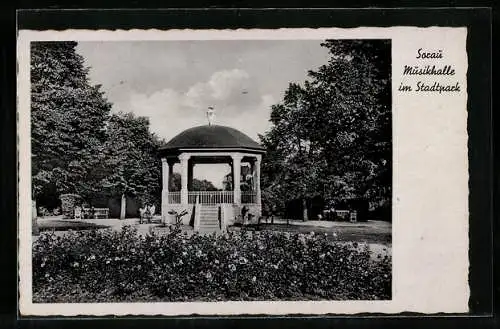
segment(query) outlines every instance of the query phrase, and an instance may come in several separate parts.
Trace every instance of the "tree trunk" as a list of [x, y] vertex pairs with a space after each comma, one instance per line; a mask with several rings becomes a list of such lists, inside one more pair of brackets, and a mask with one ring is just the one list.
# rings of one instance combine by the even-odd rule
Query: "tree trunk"
[[306, 198], [304, 198], [302, 199], [303, 209], [303, 221], [308, 221], [308, 210], [307, 205]]
[[120, 219], [123, 220], [125, 219], [126, 213], [126, 197], [124, 193], [123, 193], [121, 197], [121, 202], [120, 215]]
[[39, 233], [39, 229], [37, 223], [37, 211], [36, 200], [32, 200], [32, 235], [38, 235]]

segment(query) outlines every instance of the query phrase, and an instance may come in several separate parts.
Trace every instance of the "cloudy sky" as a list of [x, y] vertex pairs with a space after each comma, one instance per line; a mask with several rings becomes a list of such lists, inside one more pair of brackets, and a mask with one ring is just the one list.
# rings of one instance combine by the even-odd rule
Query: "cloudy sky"
[[[258, 134], [263, 134], [269, 127], [270, 106], [280, 102], [287, 87], [290, 82], [304, 82], [308, 70], [315, 69], [328, 61], [328, 54], [318, 40], [291, 40], [271, 41], [248, 40], [243, 41], [131, 41], [79, 42], [77, 50], [84, 58], [90, 69], [90, 77], [93, 83], [100, 84], [108, 99], [113, 105], [113, 111], [133, 112], [137, 115], [149, 117], [152, 131], [167, 141], [185, 129], [207, 123], [206, 111], [209, 106], [215, 107], [216, 113], [216, 124], [231, 126], [245, 133], [256, 140]], [[220, 170], [214, 171], [214, 166], [195, 167], [195, 177], [211, 179], [215, 184], [220, 186]]]

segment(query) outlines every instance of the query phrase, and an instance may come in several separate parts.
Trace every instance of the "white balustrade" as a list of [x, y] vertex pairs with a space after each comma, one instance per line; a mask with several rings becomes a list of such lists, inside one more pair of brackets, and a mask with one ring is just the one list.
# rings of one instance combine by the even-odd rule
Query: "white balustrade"
[[255, 204], [257, 200], [257, 193], [254, 191], [244, 191], [246, 192], [241, 192], [241, 203], [244, 204]]
[[[234, 204], [234, 195], [233, 191], [188, 191], [187, 198], [188, 204], [195, 204], [197, 196], [199, 199], [199, 204]], [[257, 195], [255, 191], [247, 191], [245, 192], [241, 192], [241, 204], [257, 204]], [[168, 204], [177, 204], [181, 203], [181, 192], [168, 192]]]
[[168, 192], [168, 203], [171, 204], [180, 204], [181, 202], [181, 192]]
[[210, 204], [233, 203], [233, 191], [189, 191], [188, 194], [188, 200], [190, 204], [195, 202], [196, 197], [199, 197], [199, 203], [204, 204]]

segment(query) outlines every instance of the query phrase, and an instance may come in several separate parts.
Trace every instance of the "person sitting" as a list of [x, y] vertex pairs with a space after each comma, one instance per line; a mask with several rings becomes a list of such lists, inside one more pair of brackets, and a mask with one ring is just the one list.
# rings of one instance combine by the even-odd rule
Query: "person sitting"
[[241, 211], [242, 221], [242, 225], [246, 225], [247, 223], [249, 211], [249, 208], [247, 206], [243, 206]]
[[140, 220], [140, 224], [142, 224], [145, 216], [146, 208], [146, 207], [142, 208], [139, 208]]
[[61, 213], [61, 209], [58, 207], [56, 207], [53, 211], [53, 215], [56, 216], [60, 215]]
[[82, 208], [80, 206], [76, 206], [74, 209], [74, 218], [77, 219], [82, 219]]
[[147, 203], [146, 203], [145, 207], [139, 209], [140, 215], [140, 223], [142, 224], [144, 219], [146, 219], [148, 223], [151, 223], [151, 221], [155, 212], [155, 206], [151, 204]]
[[148, 223], [150, 223], [152, 215], [151, 214], [151, 208], [150, 204], [146, 204], [145, 215], [144, 213], [145, 219], [146, 219]]

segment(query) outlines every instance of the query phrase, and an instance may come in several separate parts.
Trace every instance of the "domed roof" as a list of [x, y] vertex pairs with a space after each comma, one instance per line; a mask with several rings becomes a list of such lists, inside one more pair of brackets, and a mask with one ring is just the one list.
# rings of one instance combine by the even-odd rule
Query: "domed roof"
[[259, 144], [248, 136], [241, 132], [233, 128], [219, 125], [205, 125], [191, 128], [184, 131], [171, 139], [165, 146], [161, 148], [164, 151], [174, 151], [182, 149], [245, 149], [251, 151], [262, 153], [264, 152], [264, 148]]

